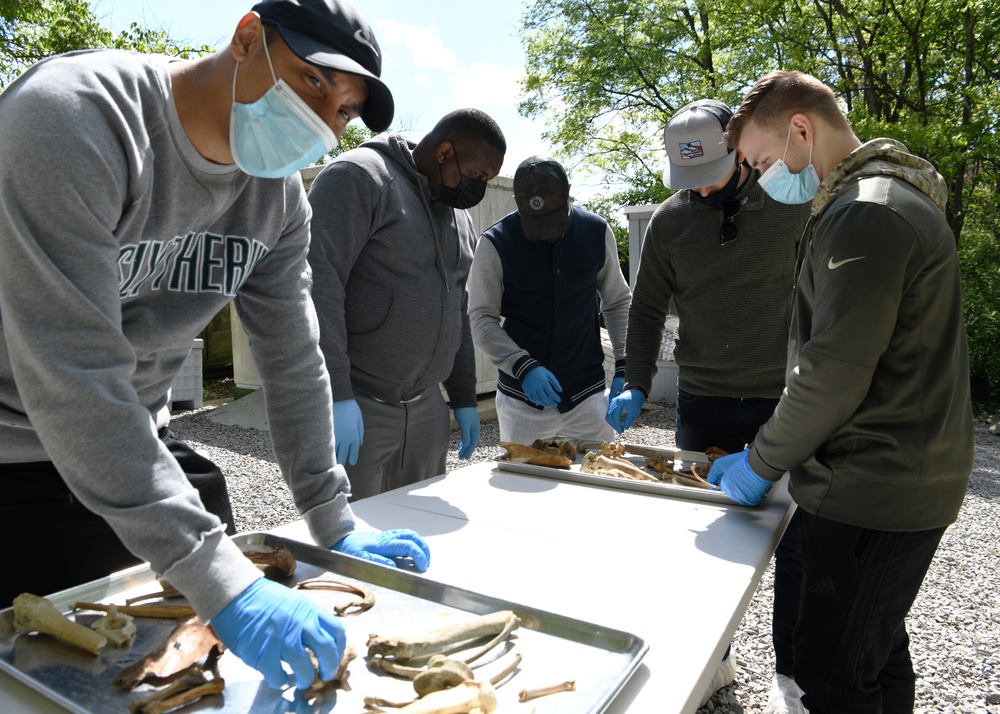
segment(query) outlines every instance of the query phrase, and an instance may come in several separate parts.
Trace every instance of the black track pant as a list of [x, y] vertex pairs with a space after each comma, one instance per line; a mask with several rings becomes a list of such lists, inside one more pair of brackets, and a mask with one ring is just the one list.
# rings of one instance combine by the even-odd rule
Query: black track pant
[[794, 675], [797, 683], [805, 692], [802, 702], [811, 714], [912, 714], [915, 701], [915, 677], [908, 649], [909, 640], [904, 622], [926, 574], [945, 528], [914, 532], [886, 532], [850, 526], [799, 511], [803, 572], [799, 617], [794, 636]]

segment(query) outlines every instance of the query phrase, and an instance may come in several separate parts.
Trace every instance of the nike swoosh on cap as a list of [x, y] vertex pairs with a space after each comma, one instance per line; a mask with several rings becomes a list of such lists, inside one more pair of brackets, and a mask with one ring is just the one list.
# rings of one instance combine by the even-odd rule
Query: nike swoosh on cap
[[847, 263], [863, 259], [867, 256], [859, 256], [838, 261], [834, 261], [832, 257], [829, 260], [828, 265], [828, 269], [833, 270]]
[[372, 51], [377, 58], [380, 54], [375, 47], [363, 34], [361, 29], [357, 29], [355, 33], [355, 39], [361, 43], [369, 47]]

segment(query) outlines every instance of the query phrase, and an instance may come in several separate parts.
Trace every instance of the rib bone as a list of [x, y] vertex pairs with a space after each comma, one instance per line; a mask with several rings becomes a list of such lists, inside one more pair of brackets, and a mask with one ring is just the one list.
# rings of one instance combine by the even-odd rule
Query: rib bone
[[146, 697], [133, 701], [130, 705], [130, 711], [134, 714], [163, 714], [208, 695], [222, 693], [226, 681], [217, 677], [211, 680], [206, 678], [202, 669], [196, 666], [191, 666], [182, 677], [163, 689], [155, 692]]
[[334, 606], [335, 613], [341, 617], [360, 614], [372, 608], [375, 604], [374, 591], [359, 583], [350, 583], [327, 578], [313, 578], [315, 579], [303, 580], [296, 584], [295, 589], [312, 590], [329, 590], [352, 593], [361, 596], [361, 599]]

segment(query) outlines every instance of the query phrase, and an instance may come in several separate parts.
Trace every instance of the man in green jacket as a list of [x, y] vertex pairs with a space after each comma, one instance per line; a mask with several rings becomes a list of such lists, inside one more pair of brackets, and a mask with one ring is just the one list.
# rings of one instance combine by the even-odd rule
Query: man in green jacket
[[915, 682], [904, 622], [946, 527], [957, 519], [972, 468], [973, 438], [967, 346], [961, 302], [960, 274], [954, 237], [944, 217], [945, 188], [933, 166], [890, 138], [860, 142], [841, 112], [831, 89], [802, 72], [778, 71], [765, 76], [751, 90], [729, 123], [727, 137], [762, 174], [759, 182], [774, 199], [790, 203], [811, 202], [811, 219], [795, 297], [785, 389], [773, 415], [747, 451], [718, 460], [708, 477], [736, 501], [750, 505], [760, 502], [776, 479], [790, 472], [790, 492], [799, 507], [803, 571], [799, 617], [794, 634], [794, 670], [804, 706], [813, 714], [859, 712], [912, 712]]

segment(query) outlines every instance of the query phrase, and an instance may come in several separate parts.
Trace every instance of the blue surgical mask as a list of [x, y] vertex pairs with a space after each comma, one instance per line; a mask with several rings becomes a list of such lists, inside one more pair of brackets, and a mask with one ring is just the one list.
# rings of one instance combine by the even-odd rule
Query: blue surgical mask
[[[811, 201], [817, 192], [820, 180], [811, 160], [812, 152], [812, 144], [810, 144], [809, 163], [802, 171], [793, 175], [784, 161], [784, 156], [769, 167], [760, 177], [758, 183], [773, 199], [781, 203], [790, 204], [803, 204]], [[785, 149], [786, 156], [792, 126], [790, 124]]]
[[250, 104], [236, 103], [236, 75], [241, 63], [237, 63], [233, 81], [233, 101], [230, 123], [230, 146], [236, 164], [246, 173], [263, 178], [282, 178], [291, 175], [314, 162], [338, 145], [337, 136], [308, 105], [281, 79], [276, 78], [264, 38], [265, 53], [275, 84], [258, 100]]

